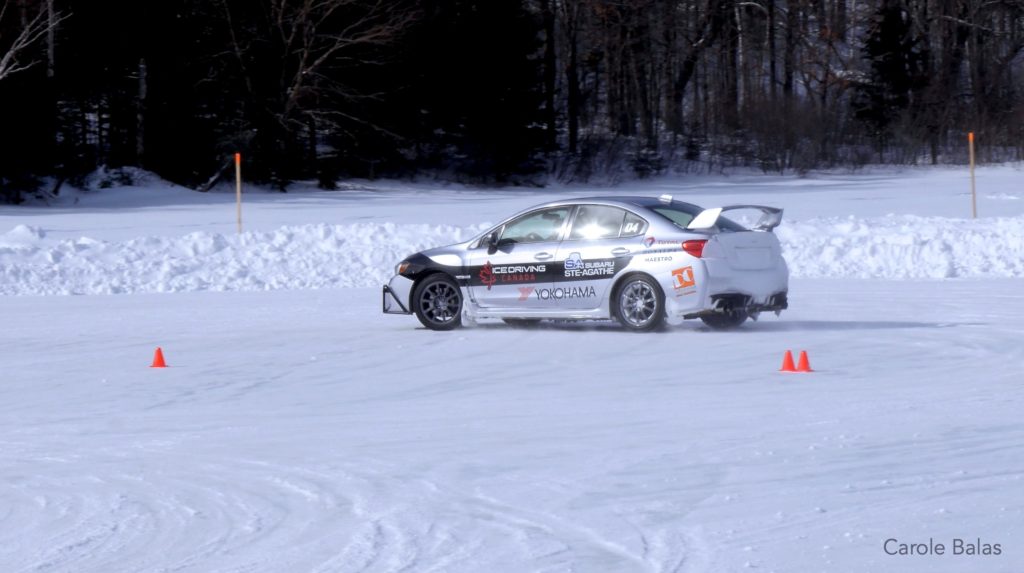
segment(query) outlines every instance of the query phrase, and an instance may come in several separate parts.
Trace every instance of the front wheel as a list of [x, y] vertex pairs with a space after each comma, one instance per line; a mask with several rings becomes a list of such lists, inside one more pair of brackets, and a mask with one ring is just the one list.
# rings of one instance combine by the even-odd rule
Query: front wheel
[[665, 319], [664, 296], [660, 288], [651, 278], [641, 275], [637, 275], [626, 279], [617, 291], [615, 309], [616, 317], [623, 326], [630, 330], [640, 332], [650, 331], [658, 328], [663, 324]]
[[736, 328], [745, 322], [749, 315], [744, 310], [733, 310], [725, 313], [718, 313], [701, 316], [701, 320], [708, 326], [716, 330]]
[[413, 298], [414, 312], [421, 323], [429, 329], [443, 331], [453, 329], [461, 325], [462, 295], [458, 285], [450, 276], [443, 274], [433, 274], [422, 280], [414, 289]]

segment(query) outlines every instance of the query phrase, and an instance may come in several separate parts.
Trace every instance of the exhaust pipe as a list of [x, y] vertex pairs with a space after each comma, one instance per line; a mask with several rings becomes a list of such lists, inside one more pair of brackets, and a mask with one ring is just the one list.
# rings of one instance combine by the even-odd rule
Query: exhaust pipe
[[751, 297], [746, 295], [734, 294], [732, 295], [721, 295], [713, 298], [713, 311], [720, 313], [729, 313], [738, 310], [743, 310], [750, 306]]

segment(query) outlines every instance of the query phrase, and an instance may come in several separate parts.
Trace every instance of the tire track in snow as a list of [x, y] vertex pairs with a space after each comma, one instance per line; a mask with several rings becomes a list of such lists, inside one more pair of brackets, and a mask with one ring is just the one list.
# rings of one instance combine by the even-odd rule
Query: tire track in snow
[[[31, 443], [6, 444], [21, 450], [10, 473], [24, 476], [15, 487], [0, 490], [0, 505], [20, 526], [0, 530], [0, 559], [10, 571], [64, 572], [159, 571], [199, 572], [220, 571], [317, 571], [337, 573], [388, 571], [484, 571], [490, 554], [508, 549], [490, 544], [494, 536], [479, 534], [479, 521], [451, 509], [462, 502], [427, 480], [409, 479], [390, 466], [311, 469], [252, 460], [180, 455], [152, 456], [142, 464], [139, 456], [111, 449], [80, 456], [34, 458]], [[80, 474], [77, 469], [84, 466], [90, 470]]]
[[[24, 476], [15, 487], [0, 491], [0, 504], [20, 526], [0, 531], [0, 555], [6, 570], [95, 572], [160, 570], [173, 571], [322, 570], [338, 571], [397, 570], [419, 559], [431, 560], [416, 547], [415, 524], [408, 524], [388, 503], [377, 517], [366, 514], [365, 506], [381, 496], [395, 497], [388, 489], [400, 485], [373, 474], [321, 473], [243, 460], [197, 460], [169, 459], [160, 467], [124, 472], [134, 462], [120, 454], [103, 452], [89, 456], [90, 473], [78, 474], [74, 460], [39, 460], [23, 453], [13, 471]], [[108, 467], [111, 471], [99, 474], [95, 469]], [[22, 540], [32, 540], [30, 552]]]

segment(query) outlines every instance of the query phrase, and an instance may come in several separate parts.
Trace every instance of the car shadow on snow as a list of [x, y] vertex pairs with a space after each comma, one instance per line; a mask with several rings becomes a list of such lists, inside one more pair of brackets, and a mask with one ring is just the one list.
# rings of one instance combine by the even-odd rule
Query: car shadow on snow
[[[926, 322], [908, 321], [874, 321], [856, 320], [852, 321], [832, 320], [780, 320], [776, 321], [747, 322], [737, 328], [718, 330], [706, 326], [697, 321], [687, 321], [680, 325], [661, 328], [655, 332], [668, 333], [684, 331], [706, 332], [751, 333], [806, 331], [882, 330], [934, 328], [951, 328], [967, 326], [985, 326], [985, 323]], [[546, 320], [536, 324], [516, 326], [499, 323], [481, 322], [473, 327], [485, 330], [535, 331], [580, 331], [629, 332], [615, 321], [576, 321]]]
[[[923, 322], [911, 321], [872, 321], [856, 320], [852, 321], [832, 320], [795, 320], [791, 321], [782, 320], [767, 322], [749, 322], [735, 331], [768, 332], [791, 331], [830, 331], [853, 330], [879, 330], [929, 328], [950, 328], [966, 326], [985, 326], [984, 323]], [[711, 330], [705, 327], [700, 330]]]
[[481, 321], [472, 327], [487, 330], [503, 330], [523, 332], [538, 331], [594, 331], [617, 332], [628, 332], [615, 321], [607, 320], [568, 320], [548, 319], [537, 323], [518, 325], [511, 325], [500, 322]]

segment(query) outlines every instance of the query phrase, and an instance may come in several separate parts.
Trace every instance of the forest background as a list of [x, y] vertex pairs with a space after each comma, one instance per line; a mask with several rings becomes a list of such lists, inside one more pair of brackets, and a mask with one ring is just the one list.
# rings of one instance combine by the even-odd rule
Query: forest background
[[968, 132], [976, 132], [980, 161], [1024, 160], [1024, 0], [166, 0], [162, 1], [0, 0], [0, 202], [20, 202], [33, 194], [54, 195], [100, 170], [104, 186], [129, 182], [137, 167], [198, 190], [208, 190], [238, 151], [245, 157], [247, 179], [285, 189], [291, 181], [314, 180], [329, 190], [344, 178], [422, 177], [476, 184], [542, 185], [548, 182], [615, 181], [670, 172], [704, 172], [740, 166], [780, 173], [881, 164], [966, 163]]

